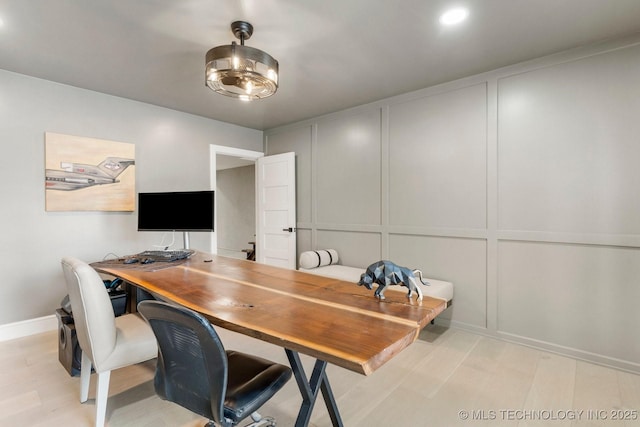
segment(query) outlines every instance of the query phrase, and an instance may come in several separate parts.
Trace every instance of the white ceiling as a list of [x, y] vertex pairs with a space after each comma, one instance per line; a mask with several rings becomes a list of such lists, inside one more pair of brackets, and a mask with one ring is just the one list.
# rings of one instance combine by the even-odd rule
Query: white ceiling
[[[218, 0], [3, 0], [0, 4], [0, 68], [53, 81], [158, 105], [256, 129], [266, 129], [381, 99], [598, 41], [640, 33], [640, 0]], [[247, 20], [254, 25], [254, 34], [246, 45], [267, 51], [280, 63], [280, 88], [273, 97], [248, 103], [215, 94], [204, 85], [204, 59], [207, 49], [235, 41], [229, 27], [233, 20]], [[439, 14], [452, 5], [466, 5], [471, 13], [466, 23], [454, 28], [443, 28], [438, 22]]]

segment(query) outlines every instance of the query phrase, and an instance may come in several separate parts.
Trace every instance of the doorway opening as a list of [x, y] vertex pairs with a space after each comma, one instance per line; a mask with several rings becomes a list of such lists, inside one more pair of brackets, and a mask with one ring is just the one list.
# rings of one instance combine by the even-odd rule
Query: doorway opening
[[217, 245], [219, 255], [235, 258], [255, 260], [255, 236], [256, 232], [255, 197], [255, 162], [236, 157], [218, 154], [216, 174], [217, 180], [215, 193], [216, 197], [218, 221]]
[[211, 188], [216, 190], [215, 225], [215, 230], [212, 237], [211, 248], [212, 253], [231, 257], [247, 259], [255, 249], [256, 217], [255, 190], [255, 163], [258, 158], [263, 157], [264, 153], [235, 148], [211, 145]]

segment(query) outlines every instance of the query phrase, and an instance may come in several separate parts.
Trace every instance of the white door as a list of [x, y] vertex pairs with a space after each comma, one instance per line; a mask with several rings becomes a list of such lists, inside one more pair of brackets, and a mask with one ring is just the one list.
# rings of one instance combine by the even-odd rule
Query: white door
[[292, 269], [296, 269], [296, 253], [295, 166], [295, 152], [281, 154], [259, 158], [256, 163], [256, 262]]

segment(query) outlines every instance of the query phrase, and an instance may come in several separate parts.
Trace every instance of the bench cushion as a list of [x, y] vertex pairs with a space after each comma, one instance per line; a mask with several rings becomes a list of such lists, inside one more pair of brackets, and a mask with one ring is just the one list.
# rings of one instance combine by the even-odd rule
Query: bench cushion
[[339, 256], [336, 250], [332, 249], [325, 249], [327, 250], [307, 251], [300, 254], [299, 263], [301, 268], [309, 269], [323, 266], [327, 266], [333, 264], [337, 264], [339, 260]]

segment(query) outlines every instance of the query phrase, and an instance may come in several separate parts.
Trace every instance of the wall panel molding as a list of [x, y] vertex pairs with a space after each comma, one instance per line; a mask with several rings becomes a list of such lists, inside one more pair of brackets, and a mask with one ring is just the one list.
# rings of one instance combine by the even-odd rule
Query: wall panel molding
[[[349, 204], [348, 189], [357, 177], [342, 173], [344, 162], [336, 162], [332, 184], [344, 209], [374, 209], [382, 214], [379, 223], [356, 224], [337, 215], [329, 222], [317, 216], [305, 223], [317, 237], [309, 249], [336, 242], [349, 252], [345, 257], [365, 264], [378, 254], [396, 262], [420, 266], [432, 277], [455, 282], [454, 303], [437, 321], [442, 324], [640, 373], [640, 344], [634, 334], [640, 326], [640, 318], [629, 302], [640, 300], [640, 257], [640, 169], [636, 164], [640, 154], [637, 136], [640, 132], [640, 35], [567, 51], [345, 110], [277, 129], [290, 131], [298, 126], [313, 126], [321, 136], [325, 127], [337, 122], [345, 132], [352, 118], [380, 110], [380, 149], [381, 192], [370, 205]], [[314, 186], [321, 186], [323, 164], [311, 161]], [[367, 233], [380, 237], [373, 244], [356, 240]], [[366, 162], [354, 165], [354, 169], [374, 167]], [[598, 303], [607, 309], [597, 308], [597, 317], [589, 316]], [[317, 208], [327, 201], [313, 197]], [[314, 140], [315, 157], [322, 140]], [[332, 153], [341, 157], [339, 144]]]

